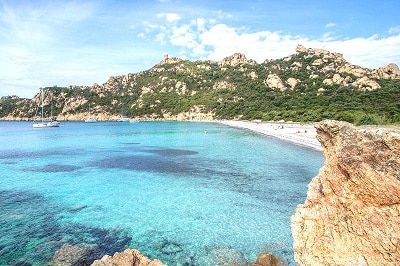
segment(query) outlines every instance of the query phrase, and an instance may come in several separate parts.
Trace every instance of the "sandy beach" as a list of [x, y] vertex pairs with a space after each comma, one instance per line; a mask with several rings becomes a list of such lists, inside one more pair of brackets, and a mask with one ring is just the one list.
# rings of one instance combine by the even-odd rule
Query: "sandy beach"
[[316, 137], [316, 130], [312, 124], [305, 124], [285, 122], [260, 122], [240, 121], [226, 120], [224, 121], [220, 121], [222, 124], [238, 128], [246, 129], [269, 136], [278, 138], [282, 140], [290, 142], [295, 144], [322, 151], [321, 145]]

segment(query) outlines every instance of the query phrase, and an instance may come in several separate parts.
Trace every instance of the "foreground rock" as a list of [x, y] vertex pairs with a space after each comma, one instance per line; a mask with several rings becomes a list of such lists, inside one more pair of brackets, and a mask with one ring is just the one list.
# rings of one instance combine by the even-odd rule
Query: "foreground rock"
[[103, 256], [100, 260], [95, 261], [90, 265], [95, 266], [165, 266], [162, 262], [156, 259], [152, 260], [145, 256], [141, 254], [138, 250], [132, 249], [127, 249], [122, 253], [116, 252], [112, 257], [108, 255]]
[[285, 264], [285, 262], [271, 254], [265, 253], [264, 254], [260, 254], [257, 258], [256, 262], [251, 265], [253, 266], [284, 266]]
[[326, 161], [318, 176], [313, 179], [309, 185], [306, 202], [298, 206], [291, 220], [294, 243], [295, 260], [302, 265], [399, 265], [400, 259], [400, 134], [382, 129], [366, 129], [356, 128], [346, 122], [327, 121], [316, 124], [317, 136], [323, 147]]

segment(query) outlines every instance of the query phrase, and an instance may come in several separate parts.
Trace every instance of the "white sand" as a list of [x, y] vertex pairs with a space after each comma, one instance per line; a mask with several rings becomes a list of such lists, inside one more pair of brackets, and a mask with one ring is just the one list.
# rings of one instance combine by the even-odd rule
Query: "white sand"
[[278, 138], [282, 140], [290, 142], [295, 144], [322, 151], [321, 145], [316, 137], [316, 130], [313, 125], [309, 124], [292, 123], [284, 122], [281, 123], [277, 122], [259, 122], [241, 121], [226, 120], [219, 122], [229, 126], [246, 129], [259, 133]]

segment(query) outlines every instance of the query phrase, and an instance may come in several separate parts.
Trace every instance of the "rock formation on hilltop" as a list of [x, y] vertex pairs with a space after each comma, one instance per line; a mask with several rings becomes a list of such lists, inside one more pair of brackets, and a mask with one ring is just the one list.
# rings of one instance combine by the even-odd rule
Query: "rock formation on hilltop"
[[242, 64], [247, 64], [254, 65], [257, 63], [253, 60], [248, 60], [245, 55], [244, 55], [240, 53], [236, 53], [231, 56], [226, 57], [217, 63], [221, 66], [231, 66], [233, 67]]
[[299, 205], [291, 219], [295, 258], [297, 262], [304, 265], [399, 265], [400, 261], [400, 135], [398, 131], [388, 131], [384, 129], [356, 128], [349, 123], [333, 121], [325, 121], [316, 124], [318, 138], [323, 147], [326, 161], [318, 176], [313, 179], [309, 186], [306, 200], [304, 204]]

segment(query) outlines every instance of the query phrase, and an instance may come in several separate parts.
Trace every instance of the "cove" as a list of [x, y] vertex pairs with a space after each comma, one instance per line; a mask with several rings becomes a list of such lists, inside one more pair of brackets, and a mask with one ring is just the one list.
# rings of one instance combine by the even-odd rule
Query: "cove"
[[308, 184], [323, 164], [324, 158], [321, 152], [298, 146], [268, 137], [210, 122], [151, 122], [129, 123], [100, 122], [93, 124], [66, 122], [60, 128], [32, 129], [30, 122], [0, 122], [0, 200], [1, 212], [0, 264], [10, 265], [24, 262], [33, 265], [42, 265], [49, 261], [56, 250], [66, 243], [82, 243], [95, 246], [100, 254], [111, 254], [129, 247], [138, 249], [146, 256], [159, 259], [169, 265], [213, 265], [217, 253], [227, 256], [253, 262], [259, 253], [268, 252], [285, 259], [289, 265], [294, 265], [290, 227], [290, 218], [296, 205], [304, 201]]

